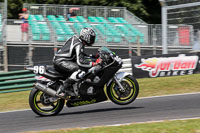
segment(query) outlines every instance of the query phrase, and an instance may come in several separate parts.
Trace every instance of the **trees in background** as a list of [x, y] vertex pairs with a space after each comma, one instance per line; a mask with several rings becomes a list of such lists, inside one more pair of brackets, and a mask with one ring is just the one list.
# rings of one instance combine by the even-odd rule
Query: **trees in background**
[[[127, 7], [127, 9], [143, 20], [148, 23], [160, 23], [161, 21], [161, 14], [160, 12], [161, 8], [158, 0], [8, 0], [8, 18], [13, 19], [19, 18], [18, 17], [18, 13], [20, 13], [23, 5], [23, 3], [29, 3], [48, 4], [52, 4], [79, 5], [85, 5], [104, 6], [112, 6]], [[3, 2], [3, 0], [0, 0], [0, 2]]]

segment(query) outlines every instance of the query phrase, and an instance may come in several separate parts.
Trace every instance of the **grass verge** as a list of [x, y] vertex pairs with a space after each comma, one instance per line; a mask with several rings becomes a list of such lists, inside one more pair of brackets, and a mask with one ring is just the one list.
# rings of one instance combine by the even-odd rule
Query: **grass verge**
[[[193, 75], [177, 76], [171, 77], [151, 78], [137, 79], [140, 86], [140, 90], [139, 97], [156, 96], [161, 95], [176, 94], [185, 93], [196, 92], [200, 92], [200, 74], [195, 74]], [[0, 94], [0, 112], [4, 111], [13, 110], [25, 109], [29, 108], [28, 101], [29, 91], [23, 91], [25, 92], [20, 92], [10, 93]]]
[[38, 132], [26, 132], [29, 133], [200, 133], [200, 119], [196, 119], [194, 120], [181, 120], [171, 121], [157, 122], [151, 123], [135, 124], [120, 126], [98, 127], [89, 128], [85, 129], [67, 129], [42, 131]]
[[138, 79], [138, 80], [140, 87], [140, 93], [139, 95], [140, 97], [153, 96], [163, 95], [174, 94], [188, 93], [195, 92], [200, 92], [200, 74], [195, 74], [193, 75], [177, 76], [169, 77], [151, 78]]
[[28, 99], [30, 91], [22, 91], [24, 92], [20, 92], [8, 93], [0, 94], [0, 112], [13, 110], [26, 109], [30, 108], [29, 106]]

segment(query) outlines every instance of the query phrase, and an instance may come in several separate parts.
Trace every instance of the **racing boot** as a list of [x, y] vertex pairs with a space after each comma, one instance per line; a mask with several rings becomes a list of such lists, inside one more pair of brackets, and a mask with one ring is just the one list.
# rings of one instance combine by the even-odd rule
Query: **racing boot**
[[57, 93], [61, 96], [62, 96], [66, 97], [66, 95], [73, 96], [75, 96], [74, 92], [72, 92], [74, 91], [70, 89], [73, 89], [72, 85], [77, 81], [83, 78], [84, 78], [85, 74], [85, 71], [77, 70], [79, 71], [76, 71], [73, 73], [72, 74], [70, 77], [71, 78], [69, 78], [63, 83], [64, 85], [60, 92], [62, 93]]
[[74, 80], [69, 78], [69, 80], [68, 78], [65, 82], [64, 80], [63, 86], [60, 91], [59, 93], [58, 91], [58, 95], [62, 97], [71, 96], [75, 96], [75, 94], [74, 94], [72, 86], [75, 82]]

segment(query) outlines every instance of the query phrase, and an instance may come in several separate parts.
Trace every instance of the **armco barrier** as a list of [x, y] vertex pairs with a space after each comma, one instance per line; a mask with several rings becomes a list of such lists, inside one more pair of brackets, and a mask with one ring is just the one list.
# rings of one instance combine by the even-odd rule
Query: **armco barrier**
[[123, 63], [122, 68], [118, 71], [121, 72], [125, 72], [132, 73], [132, 68], [131, 59], [123, 59]]
[[0, 73], [0, 93], [4, 93], [17, 92], [21, 91], [30, 90], [33, 86], [33, 84], [35, 80], [34, 76], [36, 75], [34, 74], [30, 71], [26, 70], [19, 70], [21, 71], [16, 71], [6, 72]]
[[[21, 71], [16, 71], [6, 72], [0, 73], [0, 93], [5, 93], [16, 92], [30, 90], [32, 87], [33, 89], [33, 84], [35, 81], [35, 77], [34, 79], [35, 74], [33, 74], [33, 72], [26, 70], [19, 70]], [[122, 69], [118, 70], [121, 72], [127, 72], [131, 73], [132, 71], [131, 59], [123, 59], [123, 65]]]

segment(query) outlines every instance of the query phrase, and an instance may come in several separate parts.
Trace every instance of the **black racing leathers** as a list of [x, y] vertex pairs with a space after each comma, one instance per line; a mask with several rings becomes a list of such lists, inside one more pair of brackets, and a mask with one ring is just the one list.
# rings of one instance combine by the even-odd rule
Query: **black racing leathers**
[[55, 69], [60, 72], [65, 73], [72, 73], [76, 71], [81, 68], [88, 68], [92, 67], [92, 62], [90, 58], [84, 53], [84, 45], [82, 41], [76, 36], [74, 36], [70, 38], [64, 45], [55, 55], [53, 61]]

